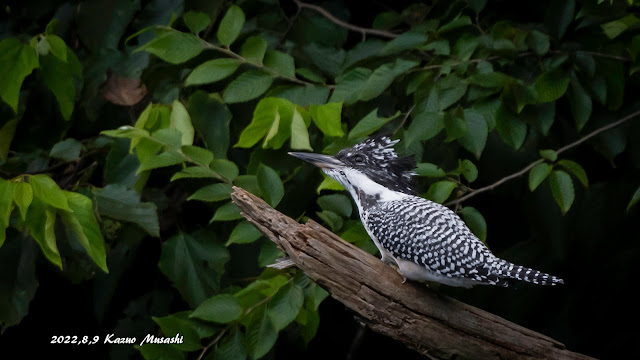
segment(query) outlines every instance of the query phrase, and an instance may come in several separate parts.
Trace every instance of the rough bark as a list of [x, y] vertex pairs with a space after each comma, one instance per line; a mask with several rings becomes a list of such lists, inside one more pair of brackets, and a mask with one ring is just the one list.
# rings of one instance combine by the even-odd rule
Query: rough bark
[[360, 315], [371, 329], [397, 340], [426, 356], [439, 359], [449, 359], [458, 357], [476, 359], [589, 359], [588, 356], [569, 351], [563, 344], [551, 338], [508, 321], [495, 315], [448, 297], [441, 295], [422, 284], [407, 282], [403, 284], [402, 279], [395, 269], [385, 264], [375, 257], [350, 244], [312, 220], [301, 224], [277, 211], [259, 198], [235, 186], [231, 197], [246, 218], [281, 248], [305, 273], [328, 291], [337, 300]]

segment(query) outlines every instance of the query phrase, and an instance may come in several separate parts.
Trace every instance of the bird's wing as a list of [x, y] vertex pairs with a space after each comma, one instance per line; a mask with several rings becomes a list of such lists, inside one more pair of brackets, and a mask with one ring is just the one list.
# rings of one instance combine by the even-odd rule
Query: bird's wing
[[402, 200], [383, 202], [367, 213], [367, 225], [368, 229], [381, 245], [395, 256], [421, 265], [444, 276], [468, 278], [483, 282], [491, 283], [499, 279], [491, 273], [491, 263], [498, 260], [490, 251], [469, 229], [466, 225], [454, 212], [439, 204], [417, 197], [413, 196]]

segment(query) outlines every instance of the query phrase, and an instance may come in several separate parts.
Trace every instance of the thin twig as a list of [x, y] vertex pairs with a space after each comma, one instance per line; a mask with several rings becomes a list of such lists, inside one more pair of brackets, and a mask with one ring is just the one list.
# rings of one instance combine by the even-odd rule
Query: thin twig
[[623, 62], [630, 62], [633, 60], [632, 59], [622, 56], [600, 53], [599, 52], [585, 51], [585, 53], [592, 55], [592, 56], [605, 58], [622, 61]]
[[397, 130], [394, 130], [392, 134], [395, 134], [399, 129], [403, 127], [408, 118], [415, 108], [417, 104], [413, 104], [404, 115], [400, 123], [396, 129]]
[[200, 354], [197, 359], [198, 360], [204, 359], [203, 358], [205, 354], [208, 350], [210, 348], [219, 342], [223, 335], [230, 329], [231, 325], [229, 325], [223, 329], [218, 336], [203, 348]]
[[350, 24], [339, 19], [323, 8], [319, 6], [306, 3], [302, 2], [298, 0], [293, 0], [300, 9], [304, 8], [316, 11], [325, 17], [329, 20], [337, 25], [349, 30], [360, 33], [362, 34], [363, 38], [366, 38], [366, 34], [376, 35], [378, 36], [392, 39], [397, 37], [398, 34], [383, 30], [367, 28], [365, 28]]
[[203, 40], [203, 44], [205, 48], [217, 51], [234, 58], [239, 60], [242, 62], [269, 73], [274, 76], [297, 84], [305, 86], [310, 85], [319, 85], [312, 83], [308, 82], [292, 77], [284, 76], [279, 74], [275, 71], [261, 64], [252, 62], [249, 61], [240, 55], [230, 50], [230, 49], [214, 45]]
[[[545, 160], [541, 158], [531, 163], [521, 170], [517, 172], [502, 178], [499, 180], [487, 186], [477, 189], [458, 199], [449, 202], [443, 205], [448, 206], [458, 204], [479, 194], [493, 189], [508, 181], [519, 177], [525, 174], [535, 166], [545, 161]], [[597, 129], [581, 138], [573, 142], [562, 147], [555, 151], [558, 155], [571, 149], [600, 134], [636, 117], [640, 115], [640, 109], [612, 123]]]

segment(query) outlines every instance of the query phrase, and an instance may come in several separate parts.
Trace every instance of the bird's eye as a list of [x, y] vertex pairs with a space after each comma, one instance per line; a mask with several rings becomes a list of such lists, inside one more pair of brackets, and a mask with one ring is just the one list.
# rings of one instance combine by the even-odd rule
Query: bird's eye
[[361, 164], [365, 162], [364, 156], [360, 155], [361, 154], [357, 154], [353, 157], [353, 161], [358, 164]]

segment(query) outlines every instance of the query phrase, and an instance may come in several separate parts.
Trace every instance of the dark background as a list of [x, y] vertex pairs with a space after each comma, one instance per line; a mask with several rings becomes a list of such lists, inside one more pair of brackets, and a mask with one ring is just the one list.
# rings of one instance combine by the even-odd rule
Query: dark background
[[[511, 288], [479, 287], [468, 290], [439, 286], [439, 291], [561, 341], [571, 350], [600, 358], [637, 358], [640, 354], [637, 344], [640, 334], [637, 323], [640, 318], [635, 286], [640, 274], [637, 261], [640, 255], [640, 207], [625, 211], [631, 196], [640, 183], [640, 119], [631, 121], [562, 155], [583, 165], [591, 182], [587, 189], [575, 182], [576, 199], [570, 211], [562, 216], [546, 183], [533, 193], [528, 190], [525, 176], [469, 200], [464, 204], [478, 208], [488, 223], [488, 244], [497, 256], [550, 273], [565, 279], [565, 286], [549, 287], [521, 284]], [[53, 335], [100, 336], [155, 333], [159, 331], [149, 316], [161, 316], [188, 308], [157, 267], [160, 254], [159, 240], [141, 234], [124, 249], [126, 262], [121, 268], [109, 262], [110, 269], [121, 274], [111, 299], [105, 301], [100, 288], [110, 280], [100, 273], [92, 280], [78, 281], [65, 276], [41, 258], [37, 270], [39, 287], [27, 315], [19, 325], [7, 329], [0, 337], [0, 348], [8, 359], [11, 353], [27, 358], [40, 354], [70, 358], [121, 358], [138, 355], [128, 346], [80, 345], [50, 344]], [[361, 342], [353, 342], [359, 327], [354, 314], [329, 297], [320, 307], [321, 321], [317, 336], [305, 350], [292, 327], [282, 333], [274, 350], [265, 358], [318, 359], [339, 358], [365, 359], [388, 358], [420, 359], [419, 355], [388, 338], [366, 329]], [[555, 123], [550, 137], [529, 136], [522, 149], [516, 152], [506, 146], [494, 132], [490, 134], [487, 146], [479, 163], [480, 176], [472, 187], [480, 188], [520, 169], [538, 158], [537, 149], [562, 147], [579, 136], [566, 123]], [[33, 29], [42, 29], [63, 2], [49, 1], [12, 2], [12, 16], [4, 14], [0, 29], [0, 38], [10, 33], [34, 33]], [[493, 1], [483, 12], [485, 22], [503, 19], [525, 24], [542, 21], [548, 2]], [[375, 1], [367, 4], [352, 2], [328, 4], [348, 12], [350, 23], [368, 28], [378, 12], [391, 9], [400, 11], [411, 3], [407, 1]], [[637, 107], [638, 84], [635, 77], [628, 77], [623, 109], [609, 116], [606, 109], [594, 109], [603, 121], [591, 121], [583, 134], [598, 127], [602, 122], [617, 119]], [[186, 224], [207, 223], [210, 213], [201, 204], [181, 203], [179, 209], [164, 209], [162, 221], [174, 222], [170, 217], [190, 214]], [[439, 137], [427, 144], [423, 161], [445, 165], [458, 159]], [[103, 110], [107, 129], [130, 117], [128, 110], [108, 105]], [[226, 275], [230, 279], [254, 275], [258, 269], [253, 265], [233, 264]], [[308, 182], [319, 183], [321, 179], [317, 171], [306, 167], [298, 176]], [[54, 121], [36, 130], [22, 132], [21, 137], [46, 137], [47, 127], [57, 127]], [[7, 243], [0, 251], [8, 254], [12, 248], [22, 246], [22, 251], [39, 251], [35, 243], [15, 244]], [[560, 99], [556, 105], [559, 117], [569, 117], [569, 103]], [[232, 257], [258, 252], [256, 248], [232, 248]], [[625, 151], [613, 156], [610, 151], [613, 142], [624, 142]], [[280, 2], [287, 15], [296, 10], [291, 2], [284, 0]], [[79, 136], [88, 130], [77, 124], [69, 133]], [[350, 34], [345, 49], [359, 41], [359, 34]], [[283, 205], [298, 201], [293, 193], [286, 193]], [[25, 116], [42, 116], [40, 109], [32, 109]], [[302, 211], [289, 211], [288, 216], [297, 217]], [[313, 209], [316, 204], [296, 204]], [[174, 229], [163, 229], [163, 237]]]

